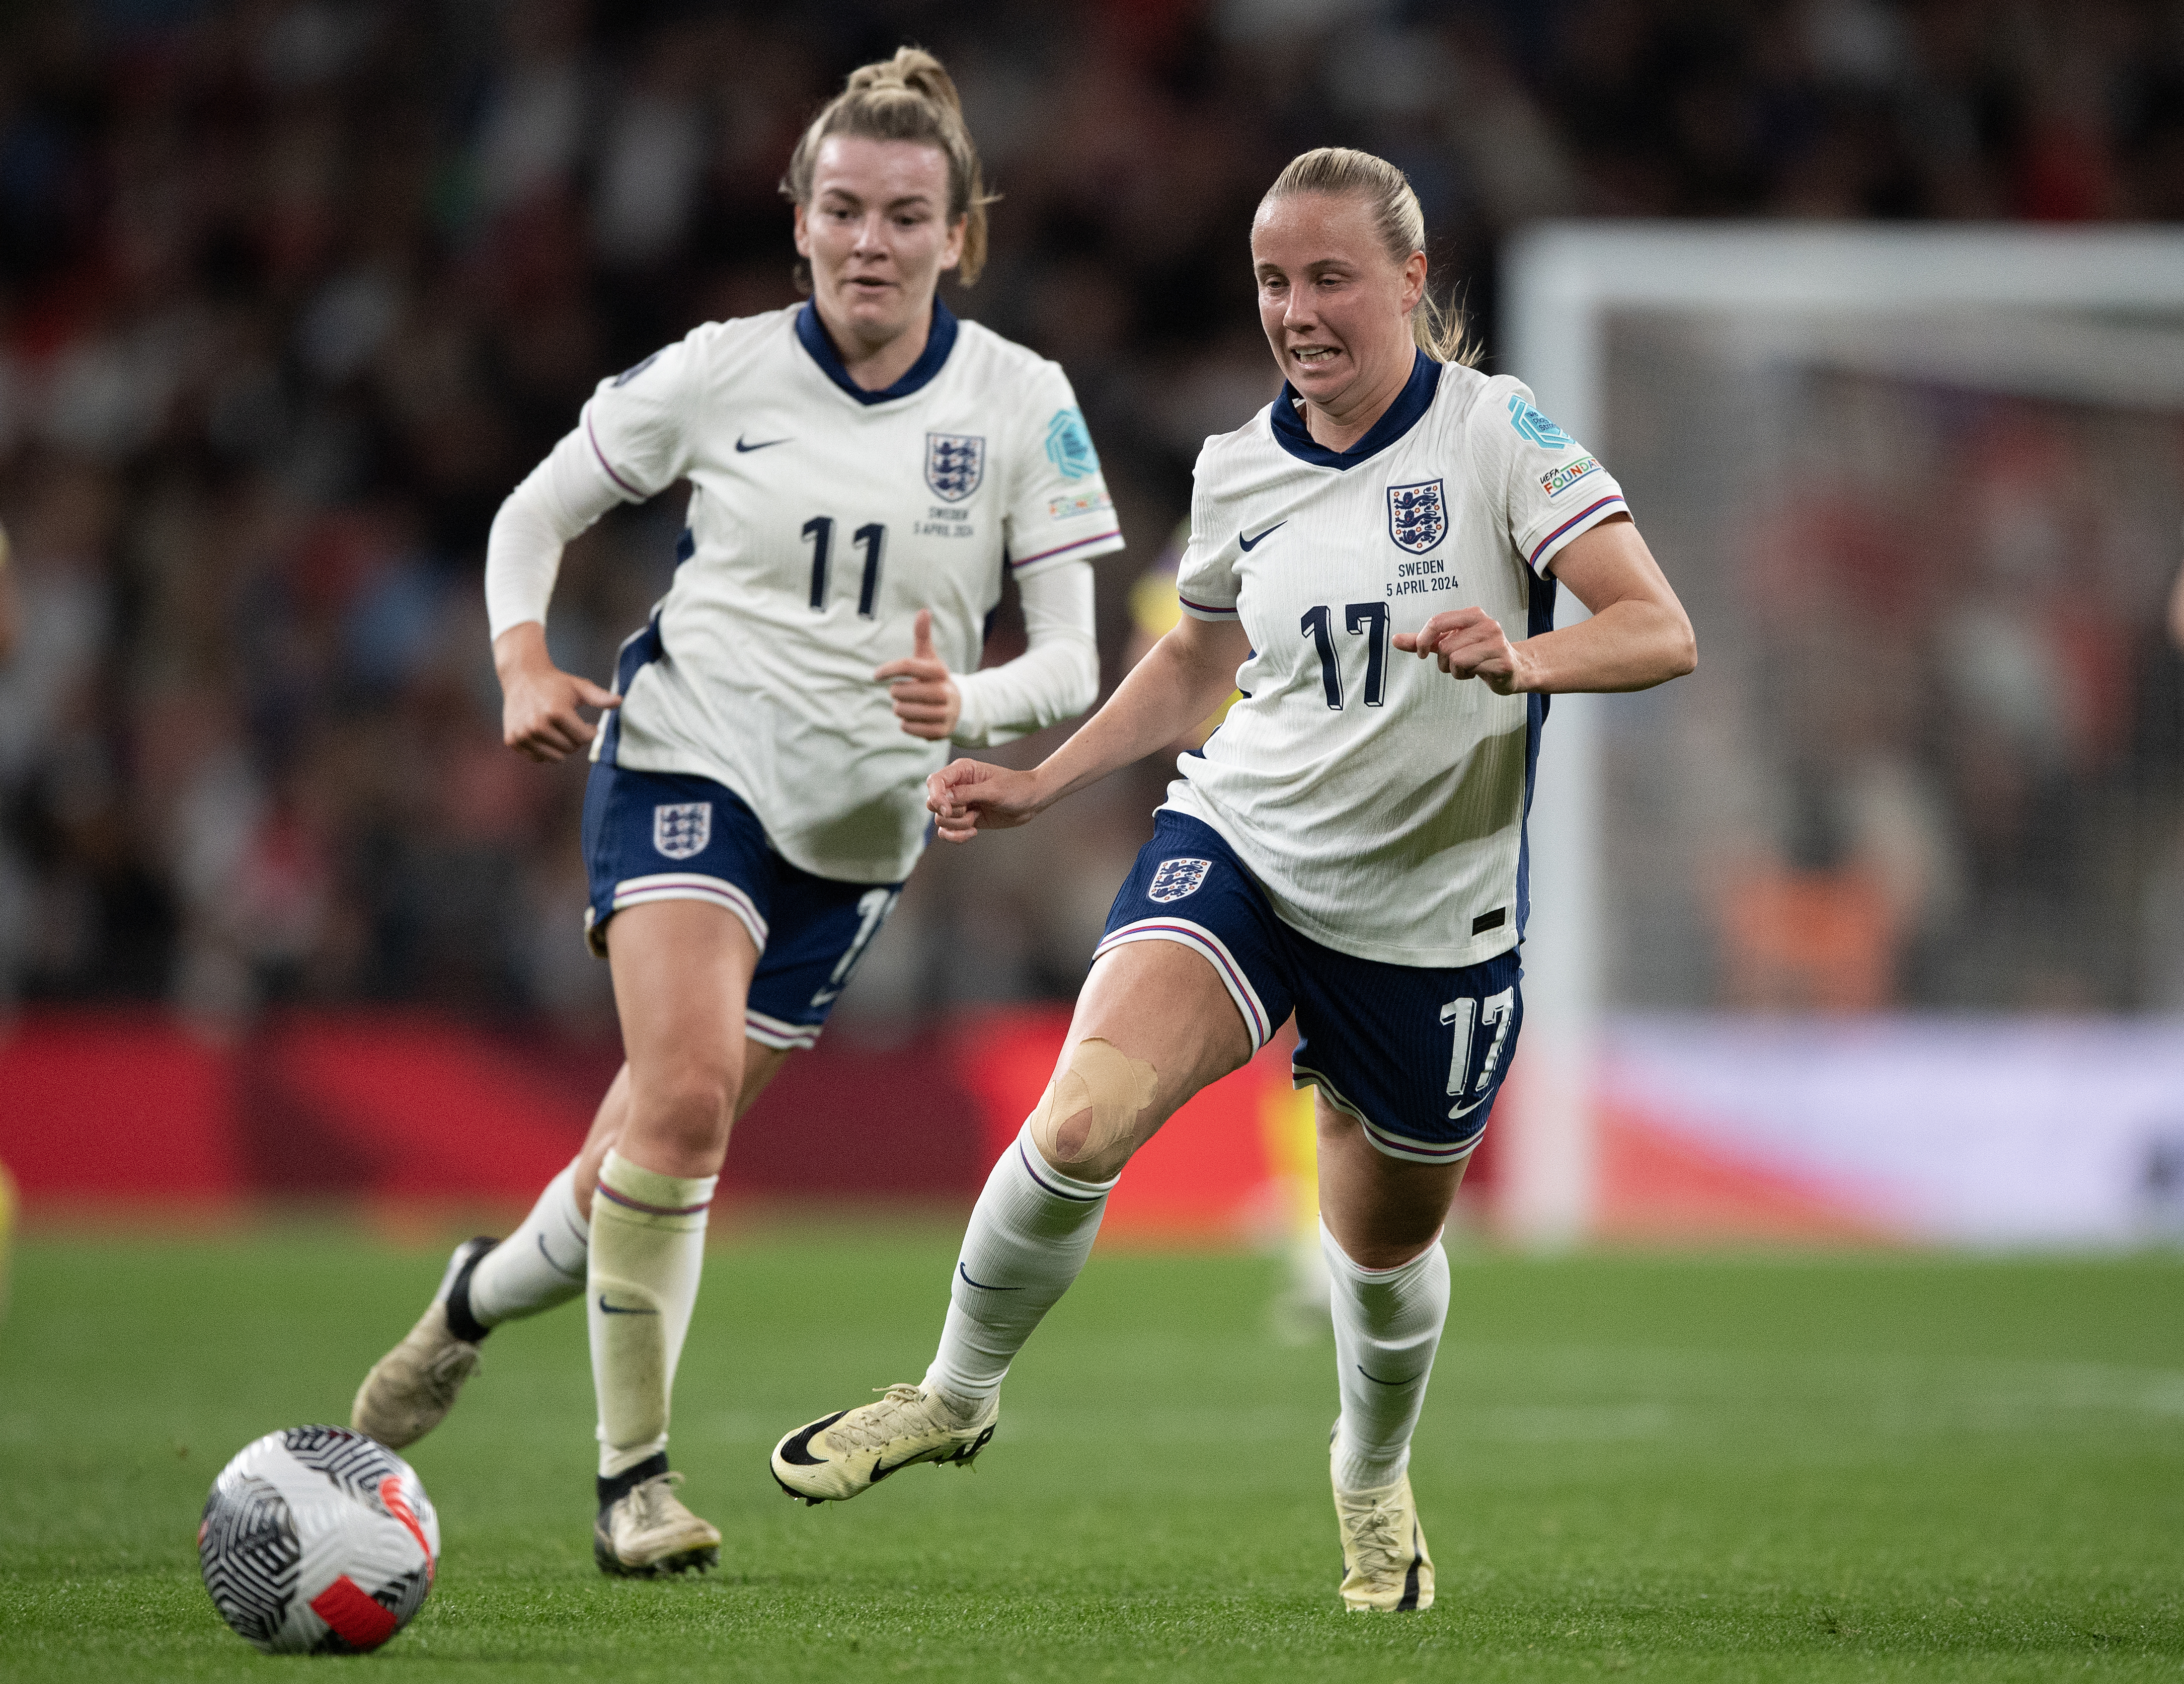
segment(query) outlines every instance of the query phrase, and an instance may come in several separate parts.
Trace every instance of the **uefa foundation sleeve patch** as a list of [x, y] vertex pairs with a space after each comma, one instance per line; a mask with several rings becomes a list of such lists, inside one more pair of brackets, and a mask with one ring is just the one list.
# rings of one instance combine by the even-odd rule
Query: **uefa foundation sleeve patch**
[[1572, 485], [1598, 470], [1601, 464], [1596, 458], [1587, 455], [1562, 465], [1541, 476], [1540, 482], [1543, 492], [1551, 497], [1556, 497]]

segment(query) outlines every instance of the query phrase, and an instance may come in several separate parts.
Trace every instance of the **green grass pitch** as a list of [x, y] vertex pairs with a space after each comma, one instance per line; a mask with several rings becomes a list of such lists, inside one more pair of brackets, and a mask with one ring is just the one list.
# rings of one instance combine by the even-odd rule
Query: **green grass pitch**
[[417, 1679], [2172, 1679], [2184, 1672], [2184, 1258], [2037, 1261], [1904, 1256], [1591, 1255], [1546, 1262], [1465, 1252], [1412, 1472], [1440, 1570], [1437, 1606], [1415, 1617], [1343, 1615], [1323, 1451], [1333, 1403], [1331, 1348], [1284, 1348], [1265, 1331], [1275, 1265], [1251, 1256], [1101, 1253], [1017, 1365], [995, 1442], [974, 1471], [916, 1470], [853, 1504], [807, 1510], [777, 1493], [764, 1457], [781, 1431], [922, 1370], [953, 1261], [953, 1226], [875, 1224], [733, 1231], [713, 1254], [678, 1387], [674, 1453], [691, 1502], [727, 1531], [722, 1571], [700, 1581], [609, 1583], [589, 1561], [590, 1398], [582, 1316], [573, 1307], [498, 1333], [460, 1409], [413, 1454], [444, 1528], [441, 1579], [416, 1623], [375, 1658], [348, 1661], [260, 1658], [220, 1625], [198, 1581], [192, 1531], [211, 1476], [249, 1437], [284, 1425], [343, 1419], [359, 1372], [416, 1313], [445, 1253], [396, 1248], [332, 1224], [263, 1230], [226, 1242], [31, 1239], [20, 1250], [0, 1350], [0, 1678], [224, 1678], [347, 1667]]

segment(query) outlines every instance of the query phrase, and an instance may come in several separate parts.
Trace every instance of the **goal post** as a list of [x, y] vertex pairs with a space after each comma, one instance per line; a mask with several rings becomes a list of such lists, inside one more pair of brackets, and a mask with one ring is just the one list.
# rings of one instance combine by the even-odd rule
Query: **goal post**
[[[1507, 370], [1531, 386], [1540, 408], [1618, 473], [1642, 528], [1647, 521], [1646, 485], [1624, 469], [1638, 441], [1616, 436], [1609, 386], [1611, 341], [1621, 320], [1669, 318], [1745, 341], [1752, 360], [1819, 359], [1834, 367], [1880, 363], [1907, 376], [1994, 381], [1999, 389], [2075, 399], [2184, 407], [2184, 234], [2150, 229], [1915, 228], [1556, 223], [1539, 225], [1514, 238], [1503, 259]], [[1570, 695], [1554, 699], [1533, 795], [1529, 828], [1532, 910], [1525, 952], [1526, 1024], [1500, 1146], [1497, 1212], [1502, 1229], [1519, 1242], [1544, 1248], [1579, 1243], [1594, 1231], [1599, 1207], [1598, 1051], [1608, 999], [1603, 952], [1618, 910], [1605, 886], [1604, 723], [1613, 698]], [[2037, 317], [2048, 323], [2036, 333], [1981, 328]], [[1583, 618], [1584, 609], [1562, 592], [1557, 624]], [[1663, 551], [1663, 567], [1676, 579], [1678, 555]], [[1702, 645], [1701, 672], [1721, 655]]]

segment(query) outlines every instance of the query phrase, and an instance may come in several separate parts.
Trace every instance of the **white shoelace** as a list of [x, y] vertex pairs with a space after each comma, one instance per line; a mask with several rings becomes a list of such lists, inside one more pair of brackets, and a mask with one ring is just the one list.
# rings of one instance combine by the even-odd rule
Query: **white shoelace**
[[1407, 1571], [1412, 1553], [1409, 1538], [1403, 1526], [1404, 1514], [1401, 1506], [1392, 1501], [1376, 1501], [1367, 1512], [1351, 1520], [1351, 1531], [1360, 1569], [1370, 1576], [1379, 1577]]
[[631, 1494], [636, 1498], [634, 1519], [640, 1529], [647, 1531], [668, 1523], [677, 1518], [674, 1511], [682, 1508], [675, 1492], [684, 1476], [679, 1472], [672, 1471], [650, 1478], [635, 1487]]
[[[960, 1430], [941, 1419], [946, 1406], [938, 1398], [927, 1396], [916, 1384], [899, 1383], [884, 1388], [882, 1402], [852, 1412], [825, 1434], [836, 1448], [844, 1451], [881, 1448], [906, 1435], [905, 1428], [915, 1432]], [[914, 1412], [924, 1405], [923, 1419], [919, 1420]]]

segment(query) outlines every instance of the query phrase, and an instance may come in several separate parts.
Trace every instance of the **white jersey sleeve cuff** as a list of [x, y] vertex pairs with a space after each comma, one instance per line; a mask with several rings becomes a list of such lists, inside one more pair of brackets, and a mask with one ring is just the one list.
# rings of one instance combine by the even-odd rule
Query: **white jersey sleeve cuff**
[[1025, 653], [1001, 666], [956, 675], [961, 708], [952, 740], [960, 746], [981, 747], [1002, 743], [1084, 711], [1097, 698], [1099, 682], [1093, 571], [1088, 562], [1067, 558], [1066, 564], [1045, 567], [1019, 581], [1028, 643]]
[[504, 501], [493, 522], [487, 544], [485, 588], [491, 636], [495, 638], [514, 625], [531, 621], [543, 622], [565, 545], [625, 497], [599, 461], [585, 430], [569, 433]]
[[1628, 507], [1619, 490], [1608, 490], [1533, 542], [1526, 552], [1527, 564], [1535, 575], [1544, 576], [1554, 557], [1574, 540], [1613, 514], [1628, 513]]
[[1118, 528], [1055, 544], [1020, 559], [1011, 557], [1009, 565], [1011, 574], [1022, 581], [1030, 570], [1042, 570], [1050, 566], [1068, 560], [1084, 561], [1123, 548], [1123, 538]]

